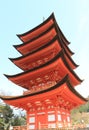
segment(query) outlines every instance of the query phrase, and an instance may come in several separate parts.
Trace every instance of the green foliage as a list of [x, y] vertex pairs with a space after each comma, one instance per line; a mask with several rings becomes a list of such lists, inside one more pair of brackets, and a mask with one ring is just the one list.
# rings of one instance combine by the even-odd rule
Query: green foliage
[[81, 124], [83, 120], [85, 124], [86, 122], [86, 124], [89, 123], [89, 100], [86, 104], [82, 105], [79, 107], [71, 111], [71, 115], [72, 123], [75, 124]]
[[12, 122], [12, 125], [15, 126], [20, 126], [21, 124], [20, 118], [18, 116], [14, 117], [14, 118]]
[[23, 125], [27, 124], [26, 123], [26, 119], [25, 116], [23, 116], [19, 114], [19, 116], [17, 116], [13, 113], [13, 109], [8, 105], [0, 105], [0, 130], [9, 130], [10, 125], [16, 126], [20, 125], [18, 126]]
[[5, 123], [9, 123], [11, 120], [14, 114], [13, 115], [13, 110], [11, 109], [9, 105], [5, 105], [5, 106], [2, 112], [3, 113], [4, 121]]
[[21, 116], [14, 116], [12, 123], [12, 126], [17, 126], [26, 125], [26, 120], [25, 116], [21, 117], [23, 116], [19, 117]]
[[80, 112], [80, 113], [85, 112], [89, 112], [89, 100], [86, 104], [82, 105], [79, 107], [71, 111], [71, 114], [77, 113]]
[[9, 126], [10, 126], [13, 115], [13, 111], [10, 107], [9, 105], [4, 105], [0, 106], [0, 129], [4, 130], [3, 129], [5, 130], [9, 130]]

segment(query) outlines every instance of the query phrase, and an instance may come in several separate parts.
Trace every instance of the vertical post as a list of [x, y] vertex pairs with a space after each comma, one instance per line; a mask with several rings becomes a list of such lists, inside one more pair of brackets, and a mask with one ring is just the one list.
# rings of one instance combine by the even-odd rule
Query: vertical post
[[55, 120], [56, 128], [58, 128], [58, 111], [56, 106], [55, 108]]
[[37, 110], [35, 108], [35, 128], [36, 130], [38, 126], [36, 125], [38, 124], [37, 121]]
[[39, 122], [38, 121], [39, 127], [38, 129], [40, 130], [41, 126], [41, 123]]
[[29, 130], [29, 111], [25, 112], [27, 113], [27, 130]]
[[45, 124], [48, 129], [48, 112], [46, 107], [45, 109], [45, 121], [46, 119]]

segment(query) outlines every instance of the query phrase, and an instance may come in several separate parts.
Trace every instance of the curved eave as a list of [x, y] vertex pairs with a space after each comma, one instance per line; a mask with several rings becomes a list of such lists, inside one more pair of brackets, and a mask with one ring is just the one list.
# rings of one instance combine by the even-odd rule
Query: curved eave
[[65, 40], [63, 41], [67, 44], [66, 45], [70, 44], [70, 43], [64, 35], [59, 26], [58, 25], [57, 23], [58, 29], [61, 35], [61, 38]]
[[70, 44], [70, 43], [65, 36], [58, 25], [55, 17], [53, 13], [54, 20], [57, 27], [62, 39], [64, 39], [64, 40], [67, 45]]
[[[53, 43], [57, 41], [57, 36], [55, 36], [49, 43], [41, 47], [34, 52], [33, 53], [29, 53], [26, 55], [21, 56], [16, 58], [9, 58], [13, 63], [21, 69], [25, 71], [26, 69], [23, 69], [23, 65], [21, 67], [20, 62], [22, 64], [25, 62], [24, 66], [29, 60], [30, 61], [35, 62], [34, 56], [35, 58], [40, 56], [40, 54], [43, 58], [43, 55], [47, 55], [47, 51], [49, 53], [52, 48], [52, 50], [55, 49], [57, 50], [56, 54], [59, 52], [57, 51], [61, 49], [59, 48], [63, 49], [58, 45], [60, 44], [53, 45], [56, 43]], [[27, 58], [27, 62], [26, 61]], [[27, 68], [27, 64], [26, 67]], [[34, 58], [34, 61], [33, 60]]]
[[[76, 85], [82, 82], [82, 81], [71, 68], [66, 61], [65, 57], [64, 56], [63, 51], [59, 52], [61, 53], [57, 53], [59, 54], [57, 55], [51, 60], [45, 64], [40, 66], [27, 71], [14, 75], [5, 75], [7, 78], [13, 82], [15, 82], [13, 81], [19, 79], [24, 76], [28, 76], [29, 74], [33, 75], [32, 74], [36, 75], [35, 74], [40, 72], [41, 73], [42, 73], [44, 68], [46, 71], [46, 68], [50, 68], [50, 65], [52, 68], [53, 65], [58, 64], [58, 59], [59, 61], [60, 57], [65, 67], [67, 68], [68, 72], [66, 72], [72, 74], [72, 75], [74, 79], [75, 81], [76, 79], [77, 84]], [[31, 79], [31, 76], [30, 77]]]
[[[21, 101], [23, 105], [24, 102], [25, 104], [24, 103], [24, 108], [26, 104], [27, 103], [33, 100], [34, 101], [35, 101], [40, 98], [41, 101], [43, 99], [44, 101], [44, 96], [46, 99], [49, 95], [51, 98], [52, 94], [56, 93], [56, 96], [59, 95], [63, 94], [61, 92], [61, 87], [62, 89], [63, 87], [62, 92], [65, 93], [69, 92], [70, 94], [68, 95], [68, 99], [72, 99], [72, 101], [75, 105], [76, 103], [76, 106], [83, 104], [88, 101], [88, 100], [83, 97], [74, 89], [69, 80], [69, 78], [67, 74], [63, 79], [54, 86], [50, 87], [52, 88], [47, 88], [47, 89], [32, 93], [24, 95], [18, 96], [8, 96], [10, 97], [6, 96], [0, 96], [1, 99], [7, 103], [11, 105], [14, 105], [18, 107], [19, 106], [17, 106], [20, 101], [21, 104]], [[23, 102], [22, 102], [23, 100], [25, 101]], [[46, 98], [45, 96], [46, 94]]]
[[71, 49], [65, 44], [62, 39], [61, 38], [61, 42], [64, 43], [63, 46], [65, 47], [68, 52], [70, 56], [74, 55], [75, 53], [71, 51]]
[[[34, 43], [35, 40], [39, 39], [43, 36], [46, 35], [53, 30], [54, 27], [55, 31], [55, 34], [56, 32], [62, 44], [64, 45], [70, 56], [74, 54], [74, 52], [72, 52], [68, 46], [67, 46], [63, 40], [64, 39], [61, 39], [60, 33], [56, 24], [54, 24], [50, 27], [44, 32], [40, 35], [38, 37], [26, 42], [25, 41], [23, 45], [23, 43], [18, 45], [13, 45], [15, 48], [16, 49], [23, 55], [24, 55], [24, 52], [22, 51], [21, 50], [22, 47], [25, 47], [26, 49], [26, 45], [28, 50], [28, 43], [29, 45], [33, 43]], [[37, 50], [39, 49], [38, 47]], [[54, 34], [54, 36], [55, 36], [55, 35]], [[42, 44], [42, 46], [43, 46], [43, 45]], [[32, 52], [32, 49], [31, 50]], [[34, 51], [33, 50], [33, 52], [34, 52]]]
[[23, 37], [24, 37], [29, 34], [33, 32], [34, 31], [35, 31], [40, 28], [52, 19], [52, 21], [54, 17], [53, 12], [46, 20], [37, 26], [30, 30], [22, 34], [17, 34], [17, 35], [20, 39], [21, 40], [24, 42]]
[[28, 44], [29, 44], [39, 38], [43, 36], [44, 34], [45, 36], [47, 32], [48, 33], [54, 26], [54, 24], [52, 24], [52, 25], [39, 35], [36, 37], [32, 39], [22, 43], [18, 45], [12, 45], [17, 49]]
[[[72, 66], [73, 69], [79, 66], [76, 64], [75, 63], [72, 59], [67, 53], [63, 45], [60, 40], [58, 35], [56, 35], [50, 42], [43, 46], [38, 49], [35, 53], [33, 52], [34, 53], [29, 53], [26, 55], [21, 56], [16, 58], [9, 58], [10, 60], [20, 68], [22, 69], [24, 67], [20, 67], [22, 66], [17, 63], [21, 60], [23, 60], [26, 58], [27, 60], [27, 57], [32, 57], [30, 56], [35, 54], [35, 56], [36, 58], [37, 55], [36, 54], [39, 53], [41, 53], [39, 52], [50, 46], [57, 40], [59, 44], [59, 47], [60, 45], [62, 49], [63, 48], [65, 54], [71, 63], [73, 67]], [[23, 62], [25, 61], [21, 61]], [[39, 50], [39, 51], [38, 51], [38, 50]]]
[[32, 52], [29, 52], [28, 54], [20, 56], [21, 57], [14, 58], [10, 58], [11, 61], [18, 60], [28, 56], [32, 55], [37, 52], [39, 52], [39, 51], [44, 49], [45, 48], [46, 48], [52, 44], [57, 40], [57, 34], [50, 42], [42, 46], [36, 50]]
[[64, 38], [65, 43], [68, 44], [70, 43], [64, 35], [60, 28], [59, 27], [57, 23], [55, 17], [53, 12], [45, 21], [31, 30], [26, 32], [22, 34], [17, 35], [23, 42], [23, 38], [21, 38], [31, 33], [32, 32], [36, 31], [36, 30], [44, 25], [50, 20], [52, 19], [57, 26], [62, 38], [63, 40]]
[[65, 54], [73, 66], [73, 69], [77, 68], [79, 65], [76, 64], [72, 58], [68, 55], [66, 51], [65, 50]]

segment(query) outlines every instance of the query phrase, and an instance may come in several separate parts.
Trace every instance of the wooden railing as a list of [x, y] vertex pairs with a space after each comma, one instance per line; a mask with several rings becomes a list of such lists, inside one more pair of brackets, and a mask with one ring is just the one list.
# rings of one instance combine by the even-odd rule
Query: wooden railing
[[[36, 129], [34, 130], [89, 130], [89, 128], [76, 128], [72, 127], [70, 128], [48, 128]], [[25, 126], [14, 126], [12, 130], [27, 130], [27, 127]], [[31, 130], [33, 129], [28, 129]]]

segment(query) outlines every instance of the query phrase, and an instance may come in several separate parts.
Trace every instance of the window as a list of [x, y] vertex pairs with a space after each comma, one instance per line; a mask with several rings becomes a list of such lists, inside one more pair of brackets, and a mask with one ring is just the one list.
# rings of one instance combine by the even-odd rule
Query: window
[[31, 123], [35, 123], [35, 117], [30, 117], [29, 122]]
[[48, 121], [55, 121], [55, 115], [48, 115]]

